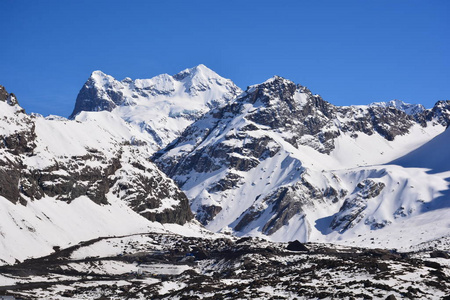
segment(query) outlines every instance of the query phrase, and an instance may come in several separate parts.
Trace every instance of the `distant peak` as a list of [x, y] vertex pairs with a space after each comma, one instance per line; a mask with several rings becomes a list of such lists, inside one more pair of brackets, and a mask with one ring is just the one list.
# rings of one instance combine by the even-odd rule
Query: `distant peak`
[[394, 104], [400, 105], [407, 104], [409, 104], [404, 102], [404, 101], [398, 99], [394, 99], [394, 100], [389, 101], [389, 103]]
[[129, 83], [133, 82], [133, 81], [130, 77], [126, 77], [120, 82]]
[[111, 76], [106, 74], [99, 70], [95, 70], [97, 71], [93, 71], [87, 83], [90, 84], [94, 84], [100, 86], [108, 85], [116, 81], [114, 77]]
[[211, 78], [215, 78], [220, 77], [218, 74], [204, 65], [200, 64], [196, 66], [191, 68], [188, 68], [184, 70], [173, 76], [174, 79], [179, 80], [183, 80], [184, 78], [191, 77], [191, 78], [198, 77]]
[[211, 71], [211, 69], [210, 69], [203, 64], [200, 64], [196, 66], [191, 69], [200, 70], [207, 70]]
[[255, 89], [257, 88], [270, 86], [283, 84], [294, 85], [295, 87], [295, 83], [289, 80], [277, 75], [274, 75], [274, 76], [259, 84], [253, 85], [248, 87], [248, 91], [250, 92]]
[[282, 81], [288, 81], [288, 80], [280, 76], [276, 75], [273, 76], [261, 84], [273, 83], [271, 82]]
[[98, 77], [96, 76], [104, 77], [109, 76], [100, 70], [96, 70], [92, 72], [90, 77]]
[[387, 107], [391, 107], [397, 109], [406, 113], [406, 114], [413, 115], [419, 113], [420, 113], [425, 110], [424, 106], [420, 104], [413, 104], [407, 103], [401, 100], [395, 99], [388, 102], [376, 102], [369, 104], [369, 106], [374, 107], [382, 107], [386, 108]]
[[216, 73], [210, 69], [203, 64], [200, 64], [196, 66], [191, 68], [186, 69], [185, 71], [188, 70], [192, 73], [207, 72], [205, 73], [210, 72]]
[[401, 100], [395, 99], [394, 100], [378, 102], [374, 102], [368, 105], [373, 106], [388, 107], [392, 107], [406, 105], [412, 105]]
[[95, 70], [97, 71], [93, 71], [90, 77], [92, 79], [96, 81], [113, 81], [116, 79], [110, 75], [109, 75], [105, 73], [100, 70]]

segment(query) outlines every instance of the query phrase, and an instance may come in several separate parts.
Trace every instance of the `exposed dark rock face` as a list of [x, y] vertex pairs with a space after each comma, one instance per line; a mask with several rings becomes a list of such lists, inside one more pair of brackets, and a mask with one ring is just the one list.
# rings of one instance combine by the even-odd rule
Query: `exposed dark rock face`
[[[21, 123], [23, 130], [11, 135], [3, 136], [3, 144], [0, 144], [0, 149], [5, 150], [8, 154], [0, 164], [0, 171], [3, 175], [0, 179], [0, 195], [14, 203], [19, 202], [26, 203], [26, 199], [37, 200], [45, 196], [52, 197], [69, 202], [77, 197], [85, 195], [98, 204], [107, 204], [106, 195], [109, 190], [110, 182], [106, 179], [115, 172], [121, 166], [117, 158], [107, 162], [101, 154], [90, 153], [81, 157], [73, 157], [69, 160], [56, 162], [52, 165], [44, 168], [36, 169], [27, 165], [24, 157], [40, 156], [34, 153], [36, 136], [34, 119], [20, 112], [17, 116], [17, 121]], [[85, 162], [96, 160], [105, 164], [105, 168], [92, 168]]]
[[198, 209], [200, 210], [197, 210], [197, 214], [196, 217], [199, 222], [204, 225], [205, 225], [215, 217], [222, 209], [222, 207], [214, 205], [206, 206], [208, 205], [203, 205], [203, 206]]
[[433, 258], [441, 258], [450, 259], [450, 257], [449, 253], [448, 253], [444, 251], [438, 250], [436, 250], [431, 253], [430, 252], [430, 257]]
[[16, 171], [19, 169], [20, 171], [20, 166], [13, 164], [8, 165], [2, 165], [0, 168], [0, 195], [4, 197], [14, 203], [16, 203], [21, 200], [20, 195], [19, 189], [17, 188], [19, 184], [20, 176], [20, 172]]
[[270, 211], [271, 217], [263, 227], [262, 232], [268, 235], [271, 235], [283, 226], [287, 224], [294, 215], [302, 213], [302, 205], [308, 202], [307, 196], [303, 197], [299, 196], [292, 187], [283, 187], [273, 193], [262, 201], [270, 206], [266, 209], [260, 209], [259, 206], [253, 206], [241, 217], [238, 223], [235, 227], [235, 230], [241, 231], [267, 211]]
[[273, 203], [272, 211], [273, 217], [269, 222], [265, 224], [262, 230], [265, 234], [270, 235], [274, 233], [284, 225], [286, 225], [293, 216], [302, 212], [302, 203], [304, 199], [296, 199], [296, 194], [291, 189], [287, 188], [282, 188], [277, 191], [274, 198], [268, 199], [267, 203]]
[[[136, 160], [132, 162], [133, 168], [124, 168], [120, 169], [115, 173], [111, 183], [113, 193], [124, 201], [137, 212], [150, 220], [165, 223], [174, 223], [183, 224], [187, 221], [191, 220], [193, 216], [189, 206], [189, 202], [185, 194], [178, 189], [172, 180], [166, 177], [163, 173], [156, 169], [154, 165], [147, 161], [137, 157]], [[168, 201], [175, 202], [168, 205]]]
[[15, 155], [23, 154], [28, 155], [32, 155], [35, 147], [34, 138], [35, 140], [35, 131], [34, 124], [27, 118], [22, 118], [19, 122], [23, 122], [21, 127], [19, 130], [7, 135], [0, 134], [0, 138], [2, 139], [2, 143], [0, 144], [0, 148], [8, 149], [7, 151]]
[[[31, 118], [24, 114], [24, 110], [19, 106], [14, 94], [9, 94], [2, 85], [0, 88], [0, 101], [5, 102], [9, 105], [14, 107], [12, 115], [0, 116], [0, 128], [4, 128], [5, 132], [0, 132], [0, 153], [3, 153], [0, 157], [0, 195], [14, 203], [20, 202], [25, 204], [25, 200], [21, 197], [19, 188], [23, 170], [23, 163], [20, 155], [30, 156], [33, 155], [33, 151], [36, 146], [34, 140], [36, 136], [34, 123], [32, 122]], [[12, 126], [15, 130], [10, 130]]]
[[9, 95], [9, 94], [4, 87], [0, 85], [0, 101], [1, 101], [5, 102], [7, 99]]
[[443, 101], [438, 101], [431, 110], [427, 110], [422, 114], [425, 115], [425, 119], [428, 121], [435, 119], [441, 124], [445, 126], [449, 126], [450, 122], [450, 100], [447, 100]]
[[213, 185], [208, 189], [208, 192], [212, 193], [221, 192], [232, 189], [238, 186], [243, 181], [243, 177], [233, 172], [229, 172], [223, 179], [221, 179]]
[[[109, 177], [113, 175], [121, 166], [119, 158], [107, 160], [102, 157], [91, 155], [87, 155], [80, 157], [72, 157], [70, 162], [64, 163], [59, 163], [44, 169], [23, 170], [22, 177], [19, 188], [25, 196], [32, 200], [39, 199], [45, 196], [52, 197], [64, 201], [69, 202], [81, 196], [86, 196], [97, 204], [108, 204], [106, 196], [112, 183]], [[97, 161], [105, 164], [104, 167], [90, 167], [85, 161]]]
[[[357, 184], [357, 190], [352, 193], [357, 195], [352, 198], [347, 198], [337, 214], [334, 218], [331, 224], [331, 228], [339, 230], [341, 232], [343, 232], [354, 226], [363, 219], [364, 215], [364, 211], [367, 207], [367, 203], [368, 199], [374, 198], [378, 196], [381, 192], [385, 186], [385, 184], [381, 182], [376, 182], [371, 179], [367, 179]], [[383, 228], [387, 223], [380, 222], [382, 223], [373, 222], [372, 229]]]
[[[74, 109], [70, 117], [68, 118], [74, 118], [79, 112], [84, 111], [112, 111], [115, 107], [121, 103], [121, 98], [120, 92], [118, 92], [113, 89], [107, 89], [105, 94], [103, 91], [97, 89], [93, 78], [89, 78], [80, 91], [77, 97]], [[112, 99], [113, 101], [109, 100]]]
[[[313, 186], [313, 185], [303, 178], [298, 182], [292, 186], [282, 187], [276, 190], [263, 199], [256, 199], [255, 204], [248, 209], [244, 214], [239, 217], [235, 223], [234, 230], [245, 232], [245, 229], [252, 225], [252, 222], [256, 221], [261, 222], [261, 217], [269, 215], [269, 219], [264, 219], [265, 224], [261, 227], [261, 232], [267, 235], [272, 235], [282, 227], [288, 224], [291, 219], [295, 216], [300, 217], [306, 223], [305, 214], [303, 210], [304, 207], [331, 200], [332, 202], [338, 193], [340, 197], [348, 193], [344, 190], [340, 190], [339, 193], [331, 188], [325, 191], [321, 191]], [[330, 192], [332, 189], [335, 193]]]

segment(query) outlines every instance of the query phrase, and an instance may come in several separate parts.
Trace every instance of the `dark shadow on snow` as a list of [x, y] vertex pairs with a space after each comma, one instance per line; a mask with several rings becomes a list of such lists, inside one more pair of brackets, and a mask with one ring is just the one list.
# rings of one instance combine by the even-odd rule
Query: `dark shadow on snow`
[[333, 215], [326, 217], [318, 219], [315, 222], [315, 228], [319, 231], [324, 235], [326, 235], [332, 232], [334, 232], [333, 231], [330, 226], [331, 226], [331, 222], [332, 222], [336, 214], [333, 214]]
[[445, 179], [448, 182], [447, 189], [439, 192], [443, 195], [433, 199], [432, 201], [428, 202], [422, 204], [421, 211], [422, 213], [425, 212], [436, 210], [444, 208], [450, 208], [450, 177]]

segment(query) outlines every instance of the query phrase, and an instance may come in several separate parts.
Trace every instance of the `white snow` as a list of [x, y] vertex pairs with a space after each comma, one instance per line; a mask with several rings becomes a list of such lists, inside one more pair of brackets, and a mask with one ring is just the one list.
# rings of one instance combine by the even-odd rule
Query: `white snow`
[[390, 163], [408, 167], [417, 167], [429, 169], [433, 173], [438, 173], [450, 171], [450, 130], [445, 131], [428, 142], [421, 147], [412, 151], [404, 156], [393, 161]]
[[17, 259], [21, 261], [30, 257], [36, 257], [50, 254], [55, 246], [63, 248], [84, 240], [88, 240], [101, 236], [112, 236], [151, 231], [161, 229], [162, 224], [151, 222], [137, 214], [122, 202], [110, 195], [110, 205], [98, 205], [86, 197], [77, 198], [69, 204], [52, 198], [46, 198], [31, 202], [26, 206], [16, 205], [0, 196], [0, 237], [0, 260], [4, 263], [12, 263]]

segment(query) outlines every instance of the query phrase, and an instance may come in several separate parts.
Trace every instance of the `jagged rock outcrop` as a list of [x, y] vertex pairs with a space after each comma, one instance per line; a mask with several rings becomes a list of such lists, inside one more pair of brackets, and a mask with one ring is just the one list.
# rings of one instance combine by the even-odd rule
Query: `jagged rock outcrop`
[[429, 121], [435, 120], [440, 124], [444, 126], [449, 126], [450, 122], [450, 100], [442, 100], [437, 102], [431, 110], [427, 110], [422, 114], [424, 115], [426, 120]]
[[12, 106], [18, 105], [18, 102], [16, 96], [12, 93], [8, 93], [4, 87], [0, 85], [0, 101], [5, 102], [9, 105]]
[[[344, 203], [335, 217], [331, 223], [331, 228], [337, 230], [341, 233], [353, 227], [357, 223], [361, 221], [365, 217], [364, 211], [367, 207], [367, 202], [369, 199], [377, 197], [381, 192], [386, 185], [382, 182], [377, 182], [371, 179], [366, 179], [359, 183], [358, 183], [356, 188], [353, 194], [356, 194], [355, 197], [345, 199]], [[372, 229], [385, 226], [387, 223], [378, 223], [376, 224], [372, 224]]]

